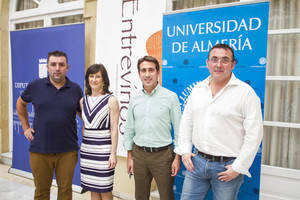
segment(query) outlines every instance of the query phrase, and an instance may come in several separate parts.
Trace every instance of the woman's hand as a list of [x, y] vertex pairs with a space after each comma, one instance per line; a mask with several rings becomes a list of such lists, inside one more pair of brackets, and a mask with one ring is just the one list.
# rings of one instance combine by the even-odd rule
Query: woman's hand
[[115, 153], [111, 153], [109, 159], [109, 166], [107, 167], [111, 168], [115, 168], [115, 167], [117, 163], [117, 157]]

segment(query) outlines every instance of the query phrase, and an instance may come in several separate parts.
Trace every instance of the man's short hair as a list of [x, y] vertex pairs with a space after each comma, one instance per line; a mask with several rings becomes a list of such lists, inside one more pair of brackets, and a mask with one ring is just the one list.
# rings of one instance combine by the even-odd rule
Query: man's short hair
[[151, 62], [155, 64], [156, 65], [156, 69], [158, 73], [159, 69], [160, 68], [159, 63], [157, 59], [151, 56], [145, 56], [139, 59], [137, 64], [138, 72], [140, 72], [140, 64], [145, 61]]
[[56, 50], [48, 53], [48, 57], [47, 62], [49, 62], [49, 58], [52, 56], [57, 57], [65, 57], [66, 61], [67, 65], [68, 64], [68, 60], [67, 55], [66, 53], [61, 51]]
[[211, 51], [216, 48], [221, 48], [227, 50], [229, 50], [232, 54], [232, 61], [237, 62], [236, 58], [235, 57], [233, 49], [228, 45], [226, 44], [217, 44], [213, 46], [210, 50], [208, 55], [208, 59], [209, 59]]

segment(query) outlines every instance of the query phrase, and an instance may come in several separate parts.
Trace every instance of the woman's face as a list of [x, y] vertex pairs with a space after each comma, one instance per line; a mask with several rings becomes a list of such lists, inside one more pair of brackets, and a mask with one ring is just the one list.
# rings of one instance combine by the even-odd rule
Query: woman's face
[[100, 71], [94, 74], [90, 74], [89, 77], [89, 84], [92, 90], [93, 92], [93, 90], [96, 91], [102, 91], [103, 89], [103, 80], [101, 72]]

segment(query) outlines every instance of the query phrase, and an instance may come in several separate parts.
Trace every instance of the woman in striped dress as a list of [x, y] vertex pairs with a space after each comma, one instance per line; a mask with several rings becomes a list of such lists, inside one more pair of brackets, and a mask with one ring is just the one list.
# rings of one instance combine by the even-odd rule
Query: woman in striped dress
[[81, 159], [80, 157], [81, 185], [84, 190], [91, 191], [91, 200], [111, 200], [113, 199], [112, 195], [114, 171], [117, 161], [116, 153], [118, 138], [118, 130], [119, 108], [118, 101], [109, 91], [109, 79], [105, 67], [101, 64], [94, 64], [88, 68], [85, 76], [86, 92], [85, 96], [81, 99], [82, 113], [82, 117], [84, 124], [84, 129], [80, 151]]

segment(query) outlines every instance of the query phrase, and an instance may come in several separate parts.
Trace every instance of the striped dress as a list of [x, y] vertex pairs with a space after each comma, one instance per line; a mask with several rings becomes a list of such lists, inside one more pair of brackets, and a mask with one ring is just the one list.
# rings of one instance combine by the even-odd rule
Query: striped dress
[[110, 122], [109, 114], [108, 101], [110, 94], [106, 95], [102, 95], [97, 97], [84, 96], [83, 103], [83, 107], [82, 118], [84, 122], [84, 132], [81, 145], [80, 152], [80, 157], [81, 185], [84, 190], [100, 193], [108, 192], [112, 191], [113, 187], [114, 169], [108, 169], [108, 162], [111, 150], [111, 145]]

